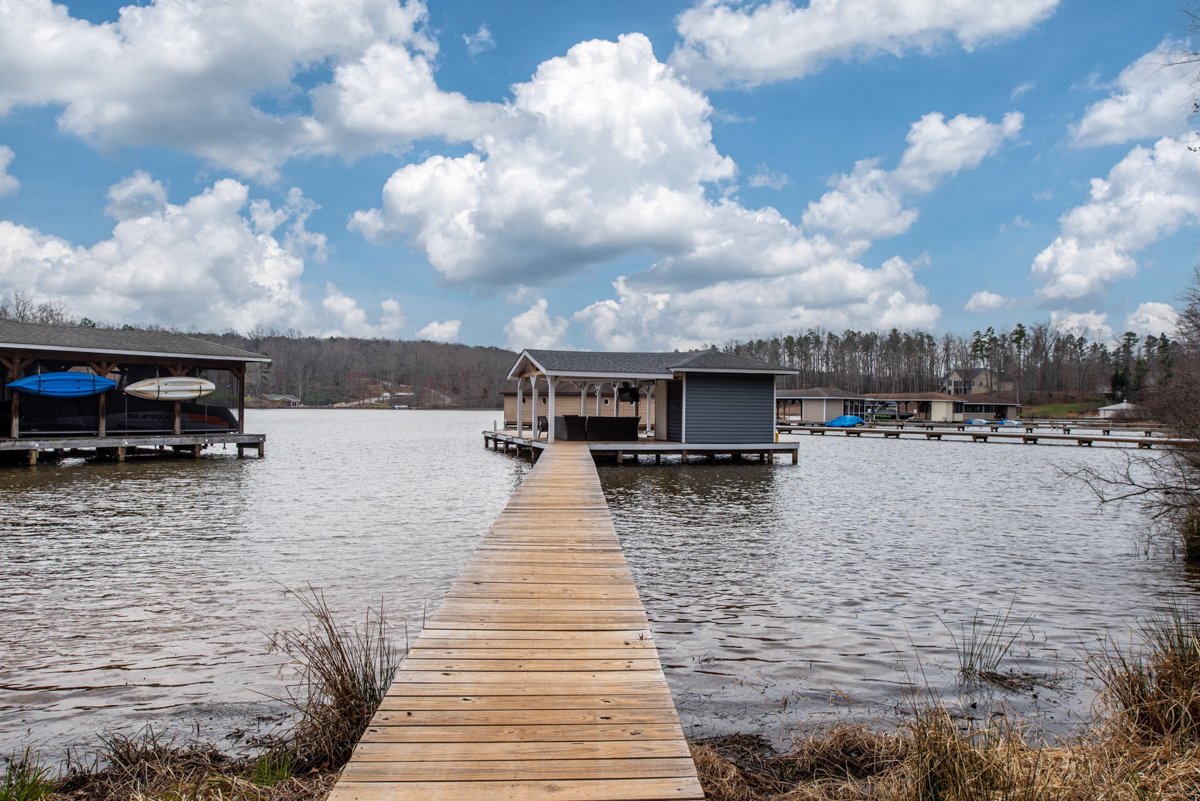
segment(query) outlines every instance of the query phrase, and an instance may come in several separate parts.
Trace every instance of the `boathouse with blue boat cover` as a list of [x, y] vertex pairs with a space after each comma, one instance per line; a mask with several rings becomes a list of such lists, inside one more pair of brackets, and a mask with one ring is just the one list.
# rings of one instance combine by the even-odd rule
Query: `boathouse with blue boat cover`
[[[140, 448], [181, 449], [197, 455], [203, 446], [227, 442], [262, 453], [264, 437], [245, 433], [244, 404], [247, 367], [271, 362], [267, 356], [187, 335], [161, 330], [115, 329], [81, 326], [47, 325], [0, 319], [0, 455], [27, 455], [33, 464], [39, 452], [113, 452], [123, 459], [127, 450]], [[138, 383], [176, 387], [177, 395], [158, 399], [133, 386]], [[198, 389], [179, 398], [178, 386], [193, 382]], [[181, 381], [182, 377], [195, 377], [195, 382]]]
[[[576, 439], [611, 442], [638, 442], [640, 410], [624, 418], [617, 413], [621, 404], [648, 405], [647, 428], [653, 428], [653, 441], [708, 446], [751, 446], [775, 443], [776, 377], [795, 374], [795, 370], [714, 350], [682, 352], [607, 352], [528, 349], [522, 352], [507, 377], [517, 383], [518, 437], [530, 415], [523, 410], [527, 401], [546, 414], [532, 437], [538, 438], [544, 430], [547, 440]], [[566, 404], [558, 395], [560, 384], [573, 389]], [[613, 398], [608, 415], [601, 412], [600, 398]], [[545, 403], [539, 406], [539, 395], [544, 393]]]

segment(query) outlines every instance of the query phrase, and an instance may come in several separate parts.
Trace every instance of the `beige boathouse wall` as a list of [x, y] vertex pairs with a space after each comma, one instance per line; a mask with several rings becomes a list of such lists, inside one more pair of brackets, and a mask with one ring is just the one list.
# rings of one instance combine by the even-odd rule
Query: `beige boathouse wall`
[[930, 409], [929, 420], [933, 422], [961, 422], [963, 418], [962, 413], [956, 413], [954, 409], [955, 402], [951, 401], [934, 400], [930, 402]]

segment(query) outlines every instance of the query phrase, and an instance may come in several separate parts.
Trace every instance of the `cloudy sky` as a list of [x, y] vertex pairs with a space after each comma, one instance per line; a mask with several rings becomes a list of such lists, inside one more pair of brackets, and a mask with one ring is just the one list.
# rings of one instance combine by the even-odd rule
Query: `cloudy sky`
[[1178, 0], [918, 0], [489, 2], [477, 0], [161, 0], [137, 4], [0, 0], [0, 294], [21, 291], [104, 322], [154, 323], [192, 330], [297, 329], [308, 333], [431, 339], [516, 347], [675, 348], [809, 328], [915, 328], [956, 331], [1046, 320], [1102, 337], [1128, 329], [1153, 334], [1171, 326], [1172, 308], [1200, 259], [1200, 142], [1190, 118], [1200, 69], [1176, 64], [1192, 33]]

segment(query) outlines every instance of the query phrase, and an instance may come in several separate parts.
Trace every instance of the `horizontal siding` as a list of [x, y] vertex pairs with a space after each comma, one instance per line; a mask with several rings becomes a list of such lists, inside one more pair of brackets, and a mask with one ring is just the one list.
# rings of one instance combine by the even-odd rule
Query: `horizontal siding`
[[679, 380], [672, 380], [664, 382], [667, 388], [667, 438], [671, 441], [679, 442], [683, 440], [683, 382]]
[[719, 374], [689, 373], [686, 379], [686, 433], [688, 443], [753, 444], [769, 443], [774, 441], [774, 399], [775, 377], [770, 375]]

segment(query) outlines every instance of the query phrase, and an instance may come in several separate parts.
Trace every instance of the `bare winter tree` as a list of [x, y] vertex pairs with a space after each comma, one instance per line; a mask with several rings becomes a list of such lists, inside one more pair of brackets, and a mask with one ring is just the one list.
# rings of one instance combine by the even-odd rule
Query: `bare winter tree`
[[0, 319], [10, 319], [22, 322], [56, 325], [71, 325], [75, 322], [67, 309], [62, 303], [45, 301], [40, 303], [27, 293], [15, 292], [9, 295], [0, 296]]
[[1145, 403], [1155, 418], [1168, 425], [1176, 437], [1191, 440], [1189, 444], [1150, 453], [1127, 454], [1125, 466], [1113, 473], [1084, 468], [1073, 473], [1093, 490], [1102, 503], [1133, 501], [1141, 503], [1168, 531], [1178, 536], [1186, 560], [1200, 562], [1200, 404], [1200, 269], [1196, 270], [1192, 285], [1185, 293], [1168, 372]]

